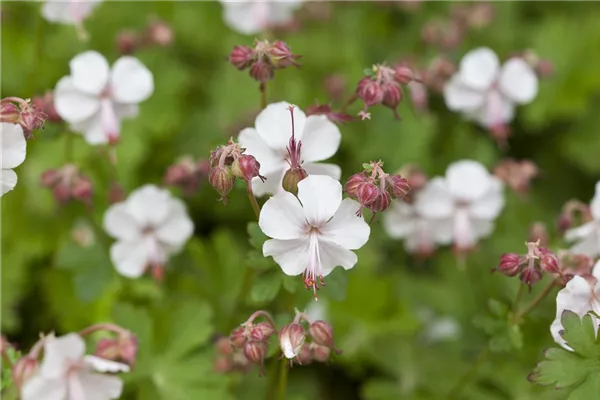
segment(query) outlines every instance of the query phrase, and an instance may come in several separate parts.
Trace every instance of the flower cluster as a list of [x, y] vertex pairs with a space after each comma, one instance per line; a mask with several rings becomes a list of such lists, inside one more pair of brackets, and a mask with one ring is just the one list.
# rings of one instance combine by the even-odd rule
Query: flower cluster
[[139, 50], [153, 46], [166, 47], [170, 46], [174, 40], [174, 33], [172, 27], [166, 22], [159, 19], [151, 19], [143, 32], [138, 32], [130, 30], [123, 30], [117, 35], [116, 42], [116, 47], [120, 55], [129, 55], [134, 53]]
[[531, 160], [525, 160], [517, 161], [513, 159], [503, 159], [494, 169], [494, 174], [497, 177], [515, 192], [522, 195], [528, 192], [532, 180], [538, 176], [540, 172], [537, 166]]
[[273, 79], [275, 70], [283, 69], [292, 66], [299, 66], [297, 61], [301, 56], [293, 54], [289, 46], [284, 41], [276, 41], [272, 43], [266, 40], [261, 41], [256, 40], [253, 48], [247, 46], [239, 45], [234, 47], [229, 56], [229, 63], [239, 70], [249, 69], [249, 73], [252, 78], [257, 81], [263, 83]]
[[519, 276], [520, 280], [531, 288], [535, 284], [542, 279], [544, 272], [554, 275], [558, 275], [565, 279], [561, 271], [559, 260], [557, 256], [549, 249], [540, 246], [539, 242], [526, 242], [527, 252], [526, 254], [507, 253], [502, 255], [498, 266], [494, 269], [509, 277]]
[[73, 164], [68, 164], [58, 169], [51, 169], [47, 170], [42, 174], [40, 179], [41, 185], [52, 190], [53, 195], [55, 199], [59, 204], [63, 205], [67, 203], [71, 200], [78, 200], [89, 206], [91, 204], [93, 192], [93, 186], [91, 180], [80, 172], [79, 168]]
[[15, 97], [8, 97], [0, 100], [0, 123], [18, 124], [21, 128], [26, 139], [32, 139], [34, 131], [42, 129], [47, 118], [47, 116], [42, 109], [30, 101]]
[[[267, 355], [268, 342], [270, 338], [276, 331], [276, 326], [270, 314], [264, 311], [257, 311], [250, 316], [247, 321], [231, 333], [229, 338], [231, 345], [235, 348], [244, 350], [243, 353], [247, 360], [259, 366], [261, 375], [264, 374], [263, 365], [265, 359]], [[258, 317], [266, 318], [267, 322], [254, 323], [254, 320]]]
[[163, 179], [165, 185], [180, 188], [185, 196], [190, 196], [196, 192], [201, 182], [207, 178], [210, 170], [210, 163], [205, 159], [196, 161], [190, 156], [183, 156], [174, 164], [168, 167]]

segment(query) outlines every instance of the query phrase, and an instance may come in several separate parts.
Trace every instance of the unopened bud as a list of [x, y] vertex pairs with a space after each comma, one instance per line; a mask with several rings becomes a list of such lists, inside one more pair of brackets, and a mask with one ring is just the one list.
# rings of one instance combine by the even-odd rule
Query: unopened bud
[[398, 175], [390, 175], [387, 180], [390, 186], [391, 190], [391, 195], [395, 198], [403, 198], [407, 195], [410, 190], [410, 187], [408, 183], [408, 180]]
[[171, 45], [173, 41], [174, 37], [173, 30], [171, 26], [164, 21], [160, 20], [153, 20], [147, 28], [146, 32], [146, 36], [151, 44], [152, 44], [164, 47]]
[[350, 197], [354, 199], [358, 199], [358, 191], [360, 187], [364, 184], [368, 182], [368, 178], [362, 173], [358, 173], [351, 176], [346, 183], [344, 187], [346, 194]]
[[357, 188], [357, 198], [359, 202], [362, 206], [367, 206], [371, 204], [376, 201], [379, 195], [380, 191], [372, 182], [367, 182]]
[[138, 38], [136, 32], [129, 30], [124, 30], [119, 32], [116, 39], [116, 47], [119, 54], [124, 55], [128, 55], [133, 54], [136, 50], [138, 46]]
[[247, 341], [247, 339], [244, 327], [238, 327], [238, 328], [234, 330], [231, 334], [229, 338], [232, 345], [237, 348], [243, 348], [245, 344]]
[[387, 82], [381, 85], [384, 94], [383, 105], [395, 111], [397, 107], [401, 101], [403, 97], [402, 90], [396, 83], [392, 82]]
[[216, 358], [213, 363], [213, 371], [217, 373], [223, 374], [232, 371], [233, 367], [234, 367], [233, 362], [230, 357], [225, 357], [221, 356]]
[[276, 68], [284, 68], [288, 67], [292, 65], [297, 65], [295, 60], [300, 57], [293, 54], [289, 46], [285, 42], [281, 41], [275, 41], [269, 49], [269, 53], [271, 57], [271, 61]]
[[399, 65], [395, 67], [394, 79], [401, 84], [405, 84], [405, 85], [413, 81], [414, 77], [414, 73], [413, 73], [412, 69], [404, 65]]
[[314, 345], [313, 348], [313, 356], [316, 361], [324, 363], [328, 361], [329, 361], [331, 350], [329, 347], [318, 345]]
[[250, 68], [250, 76], [255, 80], [262, 83], [266, 82], [274, 78], [274, 67], [271, 65], [261, 60], [260, 60], [252, 64]]
[[291, 323], [291, 324], [284, 326], [279, 332], [278, 336], [280, 347], [285, 357], [289, 359], [294, 359], [292, 358], [297, 357], [305, 341], [305, 331], [303, 326], [297, 323]]
[[76, 199], [88, 203], [91, 201], [93, 193], [93, 187], [91, 181], [84, 177], [82, 177], [75, 180], [73, 184], [72, 191], [72, 196]]
[[47, 117], [44, 112], [33, 105], [29, 105], [21, 110], [21, 119], [20, 124], [23, 130], [26, 140], [32, 137], [34, 131], [43, 128], [45, 122]]
[[67, 203], [71, 198], [71, 189], [69, 185], [65, 183], [61, 182], [54, 186], [53, 191], [52, 189], [53, 196], [58, 203], [63, 205]]
[[0, 122], [13, 123], [17, 124], [20, 120], [20, 111], [18, 107], [14, 104], [9, 102], [5, 102], [0, 104]]
[[215, 343], [216, 352], [222, 355], [229, 355], [233, 354], [234, 350], [232, 343], [229, 337], [220, 337]]
[[243, 350], [246, 358], [253, 363], [258, 364], [256, 365], [262, 366], [262, 365], [267, 353], [267, 347], [266, 343], [262, 342], [247, 342], [244, 346]]
[[311, 363], [313, 359], [312, 351], [310, 347], [310, 345], [305, 343], [302, 347], [294, 362], [300, 365], [307, 365]]
[[231, 172], [228, 167], [216, 167], [211, 170], [209, 174], [209, 182], [214, 189], [221, 195], [222, 199], [225, 199], [232, 189], [234, 185], [235, 178]]
[[275, 328], [269, 323], [265, 322], [261, 322], [252, 328], [250, 332], [250, 338], [254, 341], [265, 341], [269, 339], [269, 337], [275, 333]]
[[333, 329], [330, 324], [322, 320], [318, 320], [310, 324], [309, 329], [309, 334], [312, 338], [313, 342], [319, 345], [327, 347], [334, 350], [334, 351], [339, 352], [335, 347], [333, 336]]
[[231, 169], [232, 172], [235, 177], [245, 180], [246, 182], [250, 182], [254, 177], [259, 177], [263, 182], [267, 178], [262, 177], [259, 173], [260, 168], [260, 164], [254, 156], [250, 155], [242, 154], [233, 163]]
[[125, 333], [114, 339], [100, 339], [97, 344], [94, 355], [105, 359], [125, 363], [130, 366], [134, 366], [137, 356], [138, 342], [136, 336], [130, 333]]
[[35, 359], [28, 356], [24, 356], [15, 363], [12, 368], [12, 376], [16, 387], [21, 388], [24, 383], [35, 374], [39, 366], [39, 362]]
[[301, 168], [289, 168], [284, 175], [282, 182], [283, 189], [297, 196], [298, 190], [298, 183], [302, 180], [308, 176], [308, 175], [304, 169], [300, 167]]
[[540, 261], [540, 265], [542, 269], [550, 273], [560, 274], [560, 270], [558, 257], [552, 252], [548, 252], [542, 256]]
[[50, 188], [54, 186], [60, 179], [60, 175], [58, 171], [53, 169], [50, 169], [43, 172], [40, 178], [40, 184], [46, 188]]
[[243, 70], [249, 67], [252, 63], [254, 59], [254, 50], [247, 46], [235, 46], [231, 52], [229, 56], [229, 63], [239, 70]]
[[543, 275], [541, 270], [537, 268], [533, 267], [527, 267], [521, 272], [520, 279], [522, 282], [531, 287], [532, 286], [542, 279]]
[[503, 274], [511, 277], [515, 276], [520, 272], [521, 268], [521, 262], [522, 262], [521, 258], [518, 254], [512, 253], [506, 253], [501, 256], [500, 262], [496, 269]]
[[370, 203], [367, 207], [373, 212], [382, 212], [386, 210], [391, 204], [392, 199], [390, 194], [386, 191], [379, 191], [379, 195], [377, 197], [374, 202]]
[[363, 100], [363, 101], [367, 107], [382, 103], [384, 99], [384, 91], [378, 83], [369, 77], [363, 77], [359, 83], [357, 89], [357, 94], [359, 98]]

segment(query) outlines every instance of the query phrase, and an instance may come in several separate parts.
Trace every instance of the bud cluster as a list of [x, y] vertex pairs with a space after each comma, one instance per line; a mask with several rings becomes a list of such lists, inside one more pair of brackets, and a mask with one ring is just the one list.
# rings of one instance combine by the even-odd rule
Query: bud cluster
[[52, 190], [53, 195], [55, 199], [59, 204], [64, 205], [72, 200], [80, 201], [89, 206], [92, 202], [93, 188], [91, 180], [80, 172], [77, 166], [72, 164], [68, 164], [58, 169], [49, 169], [42, 173], [40, 180], [41, 185]]
[[214, 370], [219, 373], [242, 372], [248, 372], [252, 366], [252, 364], [244, 354], [244, 350], [233, 346], [230, 337], [221, 337], [216, 340], [215, 345], [217, 355], [213, 365]]
[[[264, 374], [263, 364], [267, 355], [268, 347], [268, 342], [270, 338], [276, 331], [275, 324], [271, 316], [264, 311], [257, 311], [249, 317], [249, 319], [231, 333], [229, 340], [232, 346], [237, 349], [241, 349], [246, 359], [251, 362], [259, 366], [259, 374]], [[264, 317], [269, 322], [260, 322], [255, 324], [254, 320], [260, 316]]]
[[293, 54], [289, 46], [284, 41], [276, 41], [272, 43], [266, 40], [261, 41], [256, 40], [253, 48], [245, 45], [239, 45], [234, 47], [229, 56], [229, 63], [239, 70], [249, 69], [249, 73], [252, 78], [257, 81], [263, 83], [273, 79], [275, 70], [282, 69], [292, 66], [299, 66], [297, 61], [301, 56]]
[[520, 280], [531, 288], [535, 284], [542, 279], [544, 272], [566, 279], [561, 271], [559, 259], [552, 251], [544, 247], [541, 247], [539, 241], [535, 242], [525, 242], [528, 250], [527, 253], [521, 255], [513, 253], [502, 254], [499, 265], [492, 271], [498, 271], [509, 277], [519, 276]]
[[597, 280], [592, 273], [595, 264], [594, 259], [584, 254], [574, 254], [567, 250], [559, 250], [558, 255], [562, 275], [564, 276], [566, 281], [570, 280], [573, 276], [580, 276], [591, 282], [593, 284], [595, 284]]
[[210, 170], [210, 165], [207, 159], [196, 161], [190, 156], [184, 156], [176, 163], [168, 167], [164, 177], [164, 181], [165, 185], [180, 188], [185, 196], [191, 196], [196, 192], [201, 182], [207, 177]]
[[29, 100], [13, 97], [8, 97], [0, 100], [0, 122], [19, 124], [22, 128], [26, 139], [32, 139], [34, 130], [42, 129], [47, 118], [46, 114]]
[[299, 182], [308, 176], [308, 174], [302, 167], [301, 151], [302, 143], [295, 138], [294, 107], [290, 105], [289, 109], [291, 118], [292, 133], [287, 146], [289, 168], [285, 173], [282, 180], [282, 185], [283, 189], [295, 195], [299, 192], [297, 186]]
[[403, 96], [403, 91], [401, 85], [406, 85], [413, 81], [414, 77], [413, 71], [405, 65], [399, 65], [394, 68], [381, 64], [376, 64], [372, 68], [365, 71], [366, 75], [359, 82], [356, 89], [356, 96], [364, 102], [364, 108], [359, 114], [363, 120], [370, 118], [370, 114], [367, 112], [368, 108], [380, 104], [393, 110], [395, 118], [400, 118], [396, 108], [402, 100]]
[[532, 161], [528, 160], [517, 161], [513, 159], [503, 159], [494, 169], [494, 175], [497, 177], [518, 194], [522, 195], [528, 192], [531, 180], [535, 178], [539, 175], [539, 169]]
[[346, 183], [344, 189], [346, 193], [350, 198], [355, 199], [361, 204], [361, 210], [357, 213], [362, 216], [362, 208], [368, 208], [373, 214], [384, 211], [391, 205], [392, 199], [397, 198], [403, 199], [410, 192], [411, 188], [407, 180], [399, 175], [393, 175], [385, 173], [382, 168], [383, 162], [379, 161], [377, 162], [371, 162], [367, 164], [363, 164], [364, 171], [351, 176]]
[[215, 150], [211, 152], [209, 160], [209, 169], [208, 177], [210, 185], [221, 195], [221, 200], [225, 205], [227, 202], [227, 196], [233, 188], [236, 178], [244, 180], [250, 189], [252, 178], [258, 177], [264, 182], [266, 178], [259, 174], [260, 165], [253, 155], [244, 154], [245, 150], [232, 140], [231, 138], [227, 145], [220, 146]]
[[174, 39], [174, 33], [172, 28], [167, 22], [157, 19], [152, 19], [148, 24], [143, 32], [138, 33], [138, 32], [131, 30], [124, 30], [118, 33], [116, 40], [116, 47], [119, 54], [126, 55], [130, 55], [143, 48], [146, 48], [152, 46], [167, 47], [171, 45]]

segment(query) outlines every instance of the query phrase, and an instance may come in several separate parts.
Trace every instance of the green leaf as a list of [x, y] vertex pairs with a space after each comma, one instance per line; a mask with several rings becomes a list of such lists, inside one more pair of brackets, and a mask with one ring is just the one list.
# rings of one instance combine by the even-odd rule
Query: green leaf
[[319, 294], [336, 301], [343, 301], [346, 297], [347, 287], [348, 283], [348, 279], [346, 275], [348, 272], [343, 269], [338, 267], [333, 270], [325, 279], [326, 285], [321, 290]]
[[173, 360], [178, 359], [190, 352], [191, 350], [207, 341], [212, 331], [211, 319], [212, 315], [210, 307], [205, 303], [197, 301], [186, 300], [185, 302], [177, 303], [174, 306], [171, 314], [170, 331], [166, 349], [166, 356]]
[[290, 276], [283, 274], [281, 274], [281, 280], [283, 288], [290, 293], [295, 293], [300, 286], [302, 281], [299, 277], [295, 276]]
[[270, 258], [264, 257], [261, 252], [256, 250], [252, 250], [247, 253], [246, 260], [246, 264], [251, 268], [264, 271], [266, 270], [273, 269], [275, 265], [274, 261]]
[[264, 243], [268, 238], [262, 231], [256, 222], [250, 222], [247, 226], [247, 230], [249, 237], [249, 241], [252, 246], [256, 249], [262, 251], [262, 247]]
[[255, 303], [265, 303], [274, 299], [277, 295], [281, 287], [282, 282], [280, 276], [279, 277], [280, 272], [275, 272], [259, 275], [255, 280], [250, 293], [250, 300]]
[[512, 325], [509, 325], [508, 330], [508, 335], [510, 342], [515, 349], [521, 349], [523, 346], [523, 335], [520, 326], [516, 324]]
[[507, 305], [495, 299], [489, 299], [488, 302], [488, 306], [493, 315], [500, 317], [506, 317], [508, 313], [509, 309]]
[[595, 357], [600, 359], [600, 345], [596, 338], [596, 334], [597, 328], [595, 327], [591, 316], [585, 315], [581, 320], [578, 315], [570, 311], [564, 311], [561, 317], [561, 321], [564, 329], [562, 336], [570, 347], [574, 349], [574, 351], [584, 357]]

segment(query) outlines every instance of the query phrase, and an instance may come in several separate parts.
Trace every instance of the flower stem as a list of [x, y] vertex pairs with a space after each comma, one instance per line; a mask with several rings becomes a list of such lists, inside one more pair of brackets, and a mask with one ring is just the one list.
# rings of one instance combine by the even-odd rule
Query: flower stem
[[277, 400], [285, 400], [287, 382], [288, 370], [289, 369], [288, 364], [289, 361], [284, 356], [280, 361], [280, 370], [278, 382]]
[[261, 95], [260, 101], [261, 109], [261, 110], [265, 109], [267, 105], [266, 86], [266, 82], [261, 82], [259, 88]]
[[516, 321], [522, 318], [525, 316], [531, 311], [551, 292], [555, 285], [555, 280], [553, 280], [537, 294], [534, 298], [522, 311], [517, 314]]
[[65, 142], [65, 161], [69, 163], [73, 161], [73, 135], [74, 134], [69, 131], [68, 131], [64, 134], [66, 135]]
[[525, 286], [523, 283], [521, 283], [518, 290], [517, 295], [513, 304], [512, 309], [512, 316], [511, 320], [513, 324], [518, 320], [517, 315], [518, 317], [518, 307], [523, 295]]
[[481, 365], [485, 362], [490, 354], [489, 346], [485, 345], [487, 346], [481, 350], [474, 362], [469, 369], [461, 378], [453, 388], [452, 388], [447, 397], [448, 400], [457, 400], [460, 394], [467, 386], [475, 376], [477, 371]]
[[342, 106], [340, 110], [340, 113], [345, 113], [348, 107], [354, 103], [358, 98], [358, 96], [355, 91], [351, 96]]
[[257, 219], [258, 221], [260, 214], [260, 209], [258, 204], [256, 198], [253, 193], [252, 188], [251, 182], [247, 182], [247, 189], [248, 197], [254, 212]]

